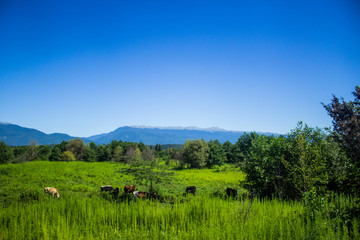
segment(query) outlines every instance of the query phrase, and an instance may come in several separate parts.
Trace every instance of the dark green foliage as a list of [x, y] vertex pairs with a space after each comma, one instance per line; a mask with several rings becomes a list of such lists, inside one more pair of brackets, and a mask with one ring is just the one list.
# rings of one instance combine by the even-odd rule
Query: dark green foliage
[[229, 141], [227, 141], [223, 143], [223, 148], [226, 155], [226, 162], [231, 163], [235, 163], [236, 161], [235, 157], [234, 156], [234, 145]]
[[290, 174], [286, 169], [284, 160], [285, 161], [289, 154], [288, 143], [286, 139], [282, 137], [277, 138], [262, 136], [257, 136], [251, 140], [252, 144], [249, 149], [251, 151], [246, 151], [247, 154], [243, 156], [244, 160], [243, 169], [247, 174], [245, 187], [248, 188], [251, 193], [261, 197], [270, 197], [275, 196], [281, 198], [289, 198], [289, 193], [296, 194], [293, 188], [289, 189], [289, 182]]
[[52, 149], [51, 154], [49, 158], [50, 161], [61, 161], [61, 151], [59, 147], [57, 146], [56, 146]]
[[97, 161], [101, 162], [110, 161], [111, 159], [111, 149], [109, 145], [105, 146], [101, 145], [99, 145], [97, 149], [97, 154], [96, 152], [97, 157]]
[[240, 137], [236, 143], [234, 145], [232, 149], [232, 157], [234, 160], [234, 162], [240, 163], [240, 164], [244, 162], [245, 160], [250, 154], [253, 143], [260, 135], [254, 132], [249, 133], [251, 134], [246, 133]]
[[83, 160], [86, 162], [95, 162], [97, 160], [96, 155], [96, 151], [91, 148], [90, 146], [86, 146], [83, 154]]
[[51, 147], [48, 145], [40, 145], [38, 148], [38, 150], [37, 157], [42, 160], [48, 160], [50, 155], [51, 155], [52, 151]]
[[78, 138], [77, 138], [69, 141], [65, 148], [67, 149], [65, 150], [72, 152], [76, 159], [77, 160], [82, 160], [85, 149], [85, 145], [82, 139]]
[[12, 148], [11, 147], [6, 145], [5, 142], [1, 141], [0, 142], [0, 163], [2, 164], [10, 162], [14, 157]]
[[29, 188], [31, 189], [22, 190], [20, 193], [20, 198], [19, 196], [20, 201], [25, 202], [37, 201], [41, 200], [41, 199], [43, 195], [43, 191], [42, 193], [40, 189], [35, 189]]
[[[276, 197], [289, 199], [298, 199], [302, 197], [304, 193], [314, 190], [321, 192], [328, 190], [328, 186], [339, 187], [346, 177], [346, 159], [342, 153], [338, 145], [332, 141], [321, 129], [308, 127], [300, 122], [297, 127], [287, 135], [278, 137], [262, 136], [251, 137], [251, 141], [242, 141], [250, 143], [242, 154], [244, 161], [243, 169], [247, 175], [245, 186], [252, 193], [262, 197]], [[244, 139], [250, 139], [245, 136]]]
[[350, 161], [349, 164], [351, 164], [351, 169], [348, 173], [348, 176], [344, 184], [346, 184], [346, 188], [353, 192], [359, 192], [360, 186], [360, 87], [356, 85], [355, 91], [353, 94], [355, 98], [353, 101], [349, 101], [347, 102], [334, 96], [331, 103], [327, 105], [322, 104], [326, 110], [333, 120], [333, 136], [336, 141], [340, 143], [342, 147], [345, 151]]
[[209, 149], [209, 153], [208, 157], [207, 166], [212, 167], [210, 166], [216, 165], [220, 166], [224, 164], [226, 160], [226, 154], [224, 149], [221, 143], [217, 140], [210, 140], [209, 144], [208, 142]]
[[68, 141], [62, 141], [61, 143], [57, 145], [60, 149], [61, 151], [62, 152], [66, 151], [66, 147], [68, 143]]
[[287, 168], [290, 172], [292, 177], [292, 182], [296, 190], [298, 190], [301, 194], [314, 189], [321, 190], [327, 185], [327, 176], [326, 162], [332, 157], [327, 154], [328, 151], [326, 141], [326, 135], [321, 129], [308, 127], [306, 124], [304, 126], [301, 121], [297, 127], [288, 134], [288, 138], [290, 143], [290, 148], [291, 158], [286, 162]]
[[160, 152], [162, 151], [162, 146], [160, 144], [156, 144], [155, 147], [155, 152], [159, 153]]

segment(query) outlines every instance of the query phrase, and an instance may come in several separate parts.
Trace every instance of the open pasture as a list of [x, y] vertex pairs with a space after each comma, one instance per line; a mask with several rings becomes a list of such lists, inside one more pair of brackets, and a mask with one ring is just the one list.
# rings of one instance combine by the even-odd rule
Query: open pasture
[[[2, 206], [0, 210], [0, 239], [165, 239], [359, 239], [358, 222], [353, 223], [353, 230], [350, 234], [341, 218], [328, 219], [327, 212], [315, 212], [310, 216], [301, 202], [295, 201], [263, 200], [235, 200], [216, 197], [212, 192], [219, 192], [222, 186], [225, 192], [226, 186], [235, 187], [244, 175], [232, 168], [225, 169], [183, 170], [175, 171], [175, 177], [172, 183], [164, 184], [158, 187], [162, 195], [168, 194], [173, 200], [172, 202], [141, 200], [135, 202], [114, 200], [100, 192], [100, 186], [109, 184], [122, 188], [124, 184], [131, 183], [131, 177], [122, 175], [116, 172], [121, 165], [112, 163], [58, 162], [32, 162], [16, 165], [0, 165], [0, 198]], [[186, 185], [196, 185], [199, 190], [195, 196], [181, 197]], [[45, 186], [58, 187], [61, 196], [59, 199], [43, 192]], [[340, 205], [352, 205], [351, 199], [341, 198]], [[324, 208], [331, 209], [331, 203], [325, 203]], [[146, 184], [138, 187], [146, 188]]]

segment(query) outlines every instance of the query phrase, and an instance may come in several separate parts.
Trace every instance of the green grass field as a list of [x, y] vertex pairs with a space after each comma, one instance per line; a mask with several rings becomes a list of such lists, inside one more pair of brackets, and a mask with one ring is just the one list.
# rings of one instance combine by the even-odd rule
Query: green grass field
[[[302, 202], [296, 201], [229, 199], [223, 197], [226, 187], [234, 187], [243, 192], [239, 187], [239, 181], [244, 179], [244, 173], [230, 166], [214, 169], [192, 169], [176, 170], [174, 180], [156, 187], [163, 201], [138, 200], [135, 202], [112, 199], [108, 194], [100, 192], [100, 186], [107, 184], [121, 188], [126, 184], [134, 183], [131, 177], [122, 175], [116, 171], [123, 165], [112, 163], [58, 162], [37, 161], [21, 164], [0, 165], [0, 230], [0, 239], [195, 239], [360, 239], [357, 220], [352, 222], [352, 231], [348, 231], [348, 225], [341, 217], [329, 216], [332, 207], [337, 206], [345, 207], [354, 204], [352, 200], [344, 197], [339, 197], [330, 202], [324, 202], [323, 211], [315, 211], [309, 212]], [[58, 187], [61, 199], [54, 198], [42, 191], [45, 186]], [[184, 197], [185, 186], [197, 185], [197, 195]], [[139, 190], [147, 190], [147, 186], [137, 184]]]

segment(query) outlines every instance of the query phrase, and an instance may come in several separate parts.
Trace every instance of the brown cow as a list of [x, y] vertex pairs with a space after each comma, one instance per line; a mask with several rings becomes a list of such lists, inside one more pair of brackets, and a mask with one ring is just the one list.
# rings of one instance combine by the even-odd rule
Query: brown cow
[[60, 196], [60, 195], [57, 189], [52, 187], [45, 187], [44, 190], [45, 193], [49, 193], [53, 195], [51, 196], [55, 196], [56, 195], [58, 199]]
[[124, 192], [127, 193], [131, 193], [135, 191], [136, 190], [136, 186], [134, 185], [127, 185], [125, 186], [124, 187]]
[[157, 199], [158, 197], [156, 193], [143, 192], [139, 191], [134, 191], [133, 194], [133, 201], [136, 201], [136, 198], [148, 199], [152, 198]]

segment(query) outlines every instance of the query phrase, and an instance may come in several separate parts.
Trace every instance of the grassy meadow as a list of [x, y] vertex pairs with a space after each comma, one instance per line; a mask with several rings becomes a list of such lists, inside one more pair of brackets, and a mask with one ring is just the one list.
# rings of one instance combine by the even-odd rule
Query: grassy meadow
[[[100, 163], [35, 161], [22, 164], [14, 164], [0, 165], [0, 239], [170, 239], [360, 239], [358, 223], [355, 219], [350, 224], [336, 212], [354, 204], [354, 200], [344, 197], [334, 196], [329, 200], [317, 202], [313, 205], [298, 201], [261, 200], [255, 198], [251, 202], [248, 198], [228, 199], [224, 197], [226, 187], [234, 187], [245, 197], [245, 190], [239, 189], [239, 183], [246, 176], [240, 171], [231, 166], [212, 169], [192, 169], [174, 170], [175, 174], [173, 181], [157, 185], [156, 188], [161, 200], [138, 200], [134, 202], [130, 199], [112, 198], [109, 194], [100, 192], [100, 185], [110, 185], [120, 188], [120, 195], [124, 184], [134, 184], [132, 177], [120, 174], [116, 171], [124, 166], [120, 164], [107, 162]], [[60, 194], [60, 200], [43, 192], [43, 187], [58, 187]], [[183, 196], [185, 186], [194, 185], [198, 188], [196, 196]], [[145, 184], [137, 184], [138, 190], [145, 191], [149, 187]]]

